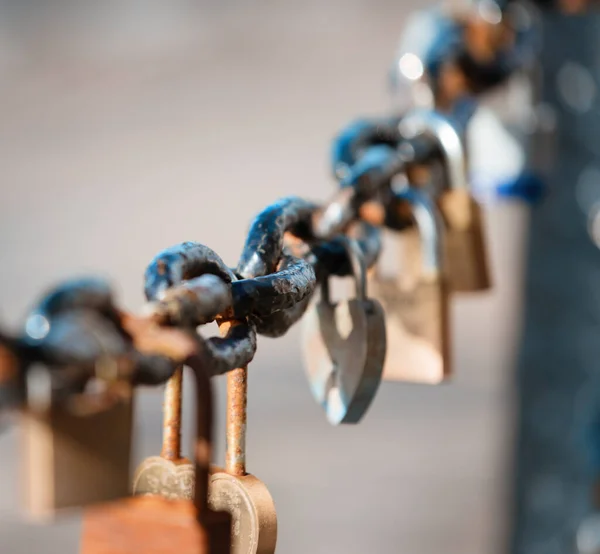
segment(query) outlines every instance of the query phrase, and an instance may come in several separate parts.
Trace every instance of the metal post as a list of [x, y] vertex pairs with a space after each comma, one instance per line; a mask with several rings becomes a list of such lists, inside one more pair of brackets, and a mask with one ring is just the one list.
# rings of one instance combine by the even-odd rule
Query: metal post
[[589, 540], [577, 543], [578, 530], [582, 522], [593, 510], [593, 490], [600, 463], [597, 453], [600, 449], [600, 363], [600, 12], [570, 17], [548, 9], [542, 12], [541, 25], [543, 46], [541, 50], [542, 100], [552, 108], [556, 116], [556, 151], [547, 180], [548, 194], [540, 204], [532, 208], [525, 285], [524, 329], [516, 377], [519, 410], [515, 456], [515, 488], [511, 515], [513, 529], [510, 554], [567, 554], [575, 552], [598, 552]]

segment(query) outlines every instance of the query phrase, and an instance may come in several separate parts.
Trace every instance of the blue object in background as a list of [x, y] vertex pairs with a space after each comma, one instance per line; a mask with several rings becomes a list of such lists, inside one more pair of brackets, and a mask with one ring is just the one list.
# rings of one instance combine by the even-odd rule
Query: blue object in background
[[541, 178], [536, 174], [526, 172], [520, 175], [516, 180], [505, 183], [501, 183], [497, 188], [497, 195], [502, 198], [514, 198], [522, 200], [529, 204], [533, 204], [539, 202], [545, 194], [545, 187]]
[[331, 150], [331, 165], [334, 175], [338, 176], [338, 168], [341, 166], [352, 166], [354, 163], [354, 151], [353, 146], [361, 134], [369, 131], [373, 126], [373, 122], [366, 119], [358, 119], [349, 125], [333, 139]]

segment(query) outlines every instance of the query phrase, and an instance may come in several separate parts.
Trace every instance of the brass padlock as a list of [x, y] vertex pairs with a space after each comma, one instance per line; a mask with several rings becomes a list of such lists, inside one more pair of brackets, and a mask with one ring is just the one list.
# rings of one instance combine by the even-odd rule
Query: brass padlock
[[[136, 470], [133, 481], [133, 495], [158, 495], [168, 499], [192, 499], [194, 492], [194, 467], [191, 461], [181, 456], [181, 432], [183, 368], [179, 367], [167, 383], [164, 394], [162, 448], [160, 456], [153, 456], [144, 460]], [[146, 288], [148, 300], [153, 301], [154, 314], [169, 315], [168, 319], [191, 332], [200, 324], [205, 323], [203, 310], [219, 312], [228, 304], [230, 292], [225, 282], [215, 275], [206, 274], [184, 280], [166, 287], [164, 283], [156, 290], [156, 276], [164, 277], [166, 272], [157, 270], [156, 266], [163, 266], [154, 260], [146, 271]], [[208, 299], [208, 303], [202, 304], [199, 312], [198, 298]]]
[[367, 297], [366, 270], [360, 249], [354, 240], [344, 237], [344, 244], [350, 260], [356, 285], [356, 297], [336, 304], [331, 304], [328, 279], [321, 282], [321, 296], [318, 302], [312, 305], [305, 316], [303, 330], [304, 359], [312, 394], [325, 411], [328, 421], [335, 425], [342, 423], [356, 423], [360, 421], [373, 401], [380, 384], [386, 352], [386, 326], [384, 312], [377, 300]]
[[[246, 472], [247, 387], [248, 372], [246, 367], [227, 372], [226, 460], [225, 468], [211, 467], [211, 472], [208, 501], [210, 507], [214, 510], [226, 511], [232, 515], [232, 554], [271, 554], [275, 552], [277, 537], [277, 518], [274, 502], [265, 484], [254, 476]], [[220, 322], [221, 334], [226, 335], [231, 322]]]
[[[53, 379], [59, 378], [64, 386], [70, 375], [86, 375], [87, 371], [52, 366], [39, 362], [29, 367], [26, 372], [26, 402], [19, 423], [23, 459], [20, 468], [23, 474], [25, 508], [35, 518], [46, 519], [61, 510], [114, 500], [128, 495], [133, 408], [132, 388], [126, 383], [115, 380], [105, 380], [111, 374], [117, 375], [120, 359], [107, 354], [98, 358], [94, 368], [97, 378], [91, 378], [84, 387], [76, 378], [75, 392], [67, 398], [54, 400]], [[108, 344], [106, 336], [102, 336], [101, 325], [92, 315], [76, 313], [55, 318], [47, 322], [46, 342], [50, 344], [54, 336], [65, 342], [64, 357], [71, 352], [84, 352], [101, 350]], [[91, 385], [96, 385], [96, 391], [90, 390]], [[117, 342], [115, 350], [119, 350], [121, 345]]]
[[[43, 406], [33, 401], [21, 417], [20, 428], [24, 457], [20, 465], [23, 472], [22, 481], [25, 485], [25, 505], [29, 514], [38, 519], [48, 518], [60, 510], [123, 498], [129, 494], [129, 472], [131, 441], [132, 399], [130, 393], [116, 398], [111, 404], [98, 411], [84, 414], [76, 413], [67, 405]], [[39, 366], [30, 370], [29, 380], [37, 382], [31, 386], [47, 386], [47, 369]]]
[[424, 133], [435, 140], [442, 154], [445, 168], [444, 187], [440, 193], [435, 192], [439, 209], [443, 217], [445, 226], [444, 255], [451, 290], [459, 292], [482, 291], [490, 288], [491, 282], [485, 242], [481, 208], [472, 196], [467, 178], [466, 159], [462, 139], [452, 124], [438, 112], [424, 109], [417, 109], [408, 113], [401, 121], [400, 128], [402, 135], [408, 139]]
[[225, 512], [216, 512], [210, 509], [207, 503], [213, 408], [213, 398], [210, 380], [201, 362], [196, 358], [187, 362], [196, 377], [196, 437], [192, 450], [194, 454], [194, 503], [184, 500], [170, 500], [157, 496], [138, 496], [88, 509], [84, 516], [81, 549], [81, 554], [131, 554], [135, 553], [156, 554], [186, 553], [201, 554], [230, 554], [231, 516]]
[[181, 433], [183, 368], [179, 367], [166, 384], [163, 407], [163, 442], [160, 456], [153, 456], [144, 460], [136, 470], [133, 481], [133, 495], [158, 495], [168, 499], [192, 499], [194, 490], [194, 466], [190, 460], [181, 456]]
[[[227, 374], [227, 426], [226, 441], [227, 447], [225, 469], [211, 467], [208, 503], [212, 510], [229, 512], [232, 517], [232, 528], [231, 545], [233, 554], [272, 554], [275, 550], [277, 531], [277, 521], [274, 503], [265, 485], [253, 475], [245, 472], [245, 443], [247, 391], [247, 368], [239, 368]], [[133, 488], [135, 495], [158, 496], [168, 499], [191, 499], [194, 495], [194, 465], [180, 454], [180, 439], [182, 384], [182, 372], [179, 368], [167, 384], [164, 401], [163, 444], [161, 455], [148, 458], [141, 463], [135, 474]], [[220, 323], [224, 337], [228, 331], [230, 322]]]
[[439, 220], [435, 206], [425, 191], [410, 188], [399, 195], [411, 205], [416, 227], [392, 233], [402, 259], [402, 270], [386, 273], [380, 262], [369, 274], [369, 286], [373, 296], [381, 303], [386, 315], [387, 344], [388, 348], [383, 375], [384, 381], [402, 381], [433, 384], [440, 383], [450, 374], [450, 344], [448, 318], [448, 292], [447, 279], [442, 261], [443, 225]]

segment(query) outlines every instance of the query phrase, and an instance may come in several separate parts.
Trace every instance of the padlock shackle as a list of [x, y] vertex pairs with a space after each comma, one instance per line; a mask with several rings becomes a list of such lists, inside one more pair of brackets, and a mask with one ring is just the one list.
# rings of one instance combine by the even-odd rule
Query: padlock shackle
[[170, 461], [177, 461], [181, 459], [181, 436], [183, 367], [179, 366], [175, 371], [172, 377], [167, 381], [164, 393], [163, 410], [163, 428], [161, 457]]
[[351, 265], [353, 277], [355, 281], [355, 292], [357, 300], [366, 300], [367, 296], [366, 283], [366, 268], [362, 252], [356, 240], [346, 237], [344, 237], [342, 242]]
[[[247, 366], [230, 370], [227, 375], [226, 418], [226, 437], [225, 470], [228, 474], [240, 476], [246, 475], [246, 440], [247, 418], [247, 391], [248, 373]], [[219, 328], [222, 336], [227, 336], [232, 325], [244, 324], [244, 321], [219, 321]]]
[[[355, 239], [345, 236], [339, 237], [339, 242], [343, 247], [347, 255], [352, 271], [352, 275], [355, 282], [355, 291], [356, 299], [362, 301], [367, 299], [366, 266], [363, 253], [358, 243]], [[321, 281], [321, 300], [330, 304], [329, 275]]]
[[397, 199], [406, 201], [411, 205], [414, 219], [419, 231], [423, 265], [423, 270], [429, 275], [438, 275], [442, 266], [442, 259], [443, 225], [438, 212], [434, 204], [427, 193], [411, 186], [395, 194]]
[[410, 139], [423, 134], [428, 136], [435, 140], [443, 156], [447, 178], [447, 188], [452, 190], [469, 188], [466, 166], [466, 158], [464, 146], [459, 133], [446, 117], [434, 110], [420, 109], [413, 109], [402, 120], [399, 125], [399, 130], [403, 136]]
[[213, 392], [208, 372], [199, 355], [194, 355], [186, 360], [186, 365], [191, 369], [194, 376], [195, 384], [196, 408], [196, 434], [192, 450], [194, 462], [195, 479], [194, 496], [194, 504], [198, 521], [202, 523], [209, 511], [208, 504], [209, 470], [212, 453], [213, 407]]
[[[187, 317], [180, 321], [178, 326], [184, 328], [194, 328], [198, 325], [214, 320], [214, 315], [219, 313], [232, 304], [229, 284], [236, 279], [234, 274], [213, 250], [202, 244], [189, 241], [163, 250], [149, 263], [144, 276], [144, 288], [147, 299], [153, 301], [162, 300], [165, 307], [171, 299], [176, 299], [179, 294], [185, 300], [187, 292], [193, 292], [194, 303], [193, 318]], [[182, 412], [183, 367], [179, 367], [168, 381], [164, 392], [163, 413], [163, 428], [161, 457], [174, 462], [181, 459], [181, 434]], [[206, 304], [202, 310], [197, 310], [198, 298], [204, 298]]]

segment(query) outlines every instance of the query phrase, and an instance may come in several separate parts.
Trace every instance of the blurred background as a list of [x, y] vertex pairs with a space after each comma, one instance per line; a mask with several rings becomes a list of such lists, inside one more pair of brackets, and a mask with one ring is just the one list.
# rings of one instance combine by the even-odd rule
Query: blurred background
[[[96, 274], [110, 277], [123, 304], [133, 311], [142, 307], [142, 271], [156, 252], [182, 240], [196, 240], [213, 247], [231, 266], [236, 264], [251, 217], [276, 198], [294, 193], [322, 201], [335, 189], [327, 164], [331, 137], [356, 116], [382, 114], [391, 107], [385, 79], [407, 15], [419, 5], [415, 0], [278, 0], [142, 0], [106, 0], [102, 2], [3, 0], [0, 4], [0, 164], [2, 175], [0, 210], [0, 310], [3, 324], [21, 326], [26, 310], [45, 287], [73, 274]], [[481, 554], [500, 551], [504, 534], [512, 408], [511, 375], [519, 324], [519, 301], [525, 208], [507, 204], [485, 208], [495, 290], [452, 300], [455, 377], [451, 384], [435, 387], [384, 384], [365, 420], [357, 427], [331, 428], [310, 395], [302, 366], [299, 328], [279, 340], [259, 339], [259, 352], [250, 369], [248, 469], [268, 484], [277, 506], [279, 521], [278, 552], [285, 554], [358, 553]], [[0, 435], [0, 553], [76, 553], [81, 522], [76, 515], [44, 528], [26, 524], [19, 512], [17, 434], [9, 428]], [[160, 451], [161, 390], [148, 390], [138, 395], [135, 462]], [[217, 453], [222, 461], [224, 414], [219, 413]], [[218, 383], [222, 409], [225, 382]], [[186, 413], [194, 408], [186, 395]]]

